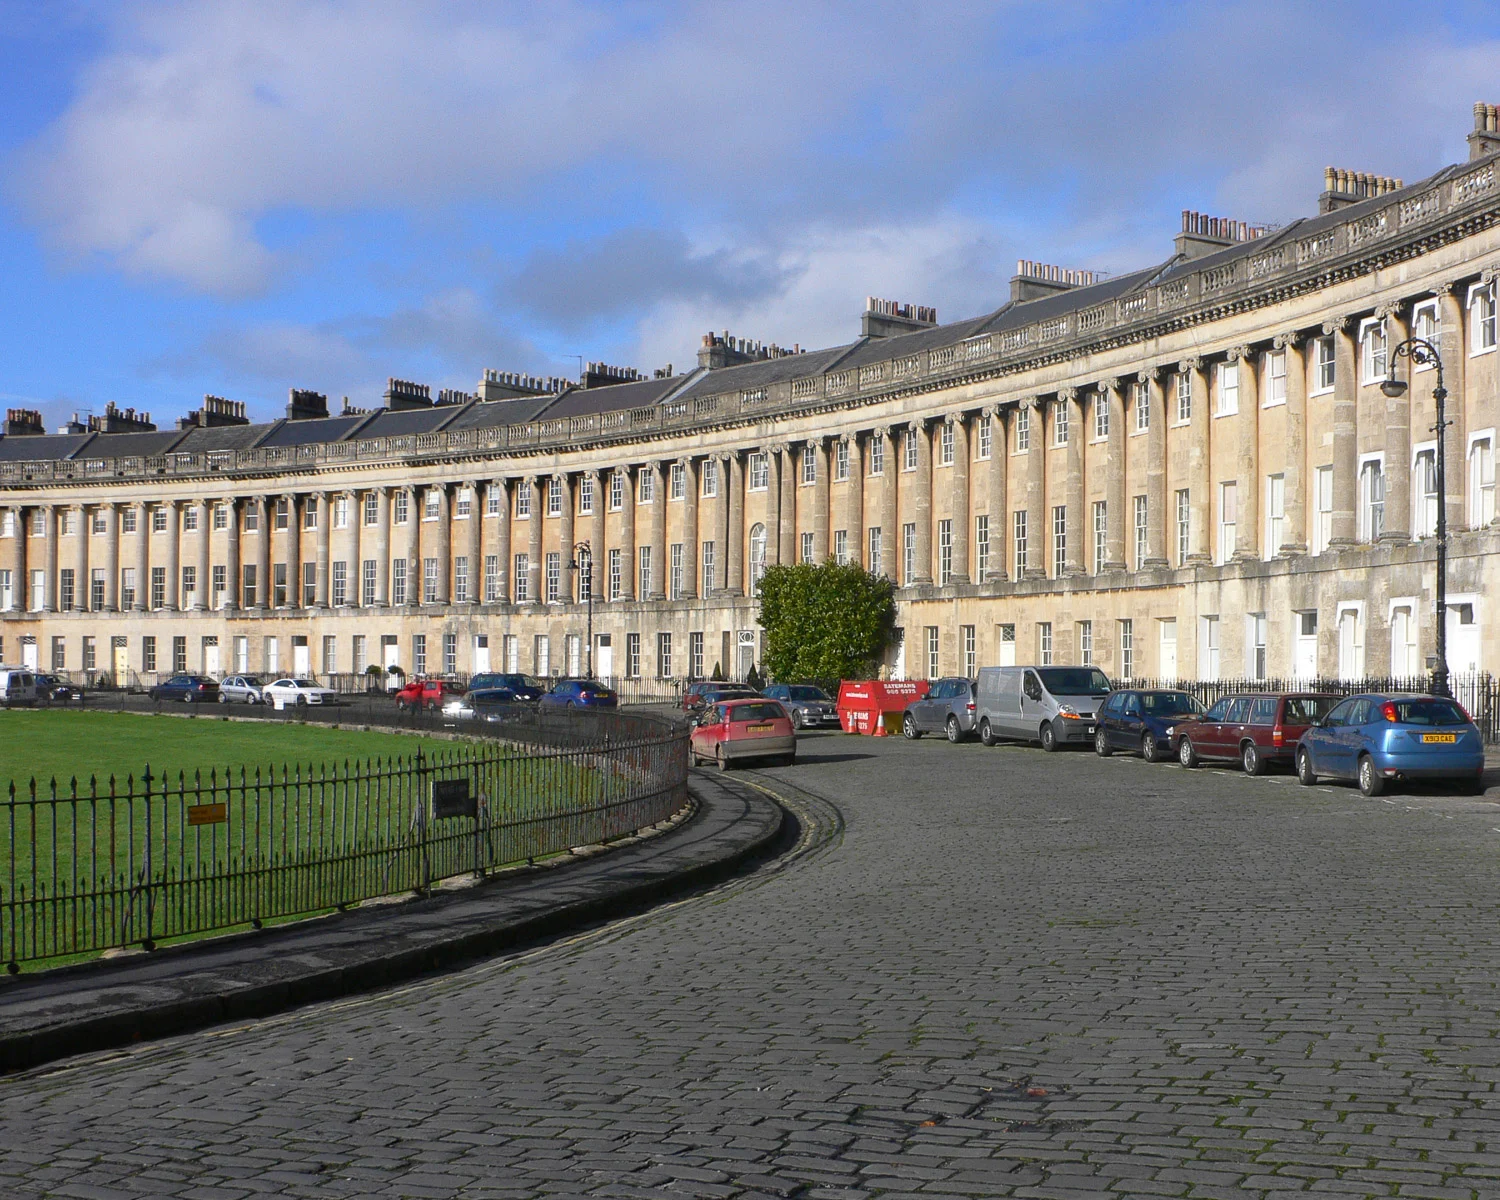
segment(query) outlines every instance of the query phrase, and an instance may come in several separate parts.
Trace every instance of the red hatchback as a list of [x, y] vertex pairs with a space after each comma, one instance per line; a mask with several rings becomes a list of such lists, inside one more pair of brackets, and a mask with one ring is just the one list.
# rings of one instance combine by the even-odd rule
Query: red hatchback
[[713, 761], [723, 770], [727, 770], [731, 763], [752, 759], [776, 759], [786, 766], [796, 761], [796, 735], [791, 718], [778, 701], [761, 698], [724, 701], [705, 707], [691, 735], [691, 756], [695, 765], [705, 761]]
[[439, 679], [413, 679], [397, 692], [395, 700], [398, 711], [418, 711], [422, 709], [441, 709], [445, 700], [450, 697], [463, 695], [465, 689], [456, 683]]
[[1292, 765], [1299, 739], [1308, 728], [1322, 719], [1342, 697], [1334, 694], [1312, 693], [1267, 694], [1251, 693], [1222, 697], [1199, 718], [1182, 721], [1171, 730], [1179, 763], [1185, 767], [1194, 767], [1202, 760], [1239, 760], [1246, 774], [1262, 775], [1271, 763]]

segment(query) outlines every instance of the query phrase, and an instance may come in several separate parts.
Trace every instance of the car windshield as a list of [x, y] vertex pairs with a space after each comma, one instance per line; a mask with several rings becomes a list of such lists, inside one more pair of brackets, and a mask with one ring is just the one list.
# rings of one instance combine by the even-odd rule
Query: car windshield
[[729, 709], [729, 719], [734, 722], [765, 721], [784, 717], [784, 713], [780, 706], [774, 702], [736, 704]]
[[1455, 726], [1468, 724], [1469, 719], [1458, 704], [1446, 698], [1422, 697], [1424, 698], [1397, 699], [1389, 702], [1394, 707], [1398, 723], [1427, 726]]
[[820, 687], [799, 685], [788, 687], [788, 694], [790, 699], [796, 701], [826, 701], [830, 698]]
[[1070, 668], [1039, 668], [1037, 672], [1048, 691], [1055, 696], [1082, 695], [1106, 695], [1112, 690], [1108, 678], [1096, 668], [1074, 667]]
[[1198, 714], [1204, 711], [1200, 702], [1188, 693], [1170, 692], [1166, 693], [1144, 693], [1141, 698], [1144, 712], [1156, 716], [1172, 716]]
[[261, 686], [261, 681], [259, 677], [249, 676], [238, 677], [238, 683], [247, 686]]
[[1337, 702], [1337, 697], [1302, 696], [1304, 697], [1289, 697], [1285, 703], [1283, 721], [1288, 724], [1313, 724], [1322, 720], [1331, 710]]

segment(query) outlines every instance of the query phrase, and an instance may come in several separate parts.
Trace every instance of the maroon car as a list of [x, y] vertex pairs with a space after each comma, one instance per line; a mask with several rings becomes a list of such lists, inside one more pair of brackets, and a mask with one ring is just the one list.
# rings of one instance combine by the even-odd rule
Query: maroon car
[[1241, 693], [1220, 698], [1200, 718], [1184, 720], [1171, 729], [1178, 760], [1184, 767], [1193, 767], [1203, 760], [1239, 760], [1246, 774], [1262, 775], [1271, 763], [1293, 764], [1297, 743], [1306, 729], [1320, 720], [1342, 698], [1338, 695], [1318, 693]]

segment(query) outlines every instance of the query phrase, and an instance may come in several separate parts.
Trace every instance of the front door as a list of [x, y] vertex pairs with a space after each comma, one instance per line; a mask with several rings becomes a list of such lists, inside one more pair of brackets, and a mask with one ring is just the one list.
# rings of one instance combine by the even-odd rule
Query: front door
[[294, 639], [293, 652], [293, 674], [300, 679], [310, 675], [310, 648], [305, 638]]
[[1160, 621], [1159, 642], [1159, 675], [1162, 680], [1175, 682], [1178, 678], [1177, 647], [1177, 624], [1174, 618]]
[[1472, 602], [1450, 602], [1447, 611], [1447, 642], [1446, 649], [1447, 663], [1450, 673], [1455, 675], [1477, 673], [1479, 669], [1480, 653], [1479, 626], [1476, 619], [1476, 605]]
[[743, 630], [738, 632], [738, 654], [736, 668], [737, 673], [736, 677], [742, 680], [746, 678], [754, 664], [755, 646], [753, 630]]
[[22, 665], [33, 672], [38, 669], [38, 644], [34, 639], [22, 641]]
[[1294, 674], [1297, 678], [1311, 680], [1317, 678], [1317, 649], [1318, 615], [1316, 611], [1306, 611], [1295, 614], [1297, 634], [1294, 646]]
[[480, 634], [474, 636], [473, 663], [473, 674], [486, 673], [491, 670], [490, 659], [490, 653], [487, 635]]
[[598, 677], [602, 679], [610, 679], [613, 675], [613, 653], [610, 634], [598, 634], [596, 640], [595, 663]]
[[112, 665], [115, 684], [119, 687], [123, 687], [128, 683], [129, 663], [128, 647], [122, 640], [116, 642], [112, 647], [113, 661]]
[[217, 637], [213, 638], [205, 638], [203, 644], [203, 674], [216, 679], [221, 675], [220, 649]]
[[1007, 623], [999, 626], [998, 657], [997, 665], [1004, 666], [1015, 666], [1015, 625]]
[[907, 679], [906, 670], [906, 644], [903, 627], [895, 628], [896, 648], [891, 674], [892, 680], [903, 680]]

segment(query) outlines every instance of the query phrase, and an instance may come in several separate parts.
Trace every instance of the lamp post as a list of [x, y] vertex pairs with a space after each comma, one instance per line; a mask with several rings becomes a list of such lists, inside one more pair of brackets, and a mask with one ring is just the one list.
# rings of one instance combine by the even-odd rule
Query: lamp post
[[593, 559], [591, 545], [586, 539], [574, 545], [572, 558], [569, 564], [571, 570], [582, 573], [578, 575], [579, 589], [586, 601], [587, 621], [586, 674], [588, 678], [593, 679], [592, 660], [592, 649]]
[[1445, 448], [1445, 429], [1449, 423], [1445, 418], [1445, 401], [1447, 393], [1443, 380], [1443, 366], [1438, 348], [1425, 338], [1411, 337], [1396, 345], [1390, 355], [1388, 377], [1380, 384], [1383, 395], [1394, 399], [1405, 395], [1409, 384], [1395, 377], [1396, 360], [1405, 356], [1411, 364], [1435, 367], [1436, 381], [1432, 394], [1435, 402], [1435, 478], [1437, 498], [1436, 527], [1436, 571], [1435, 594], [1436, 624], [1436, 661], [1432, 671], [1432, 693], [1443, 696], [1451, 696], [1447, 655], [1447, 604], [1446, 600], [1447, 546]]

